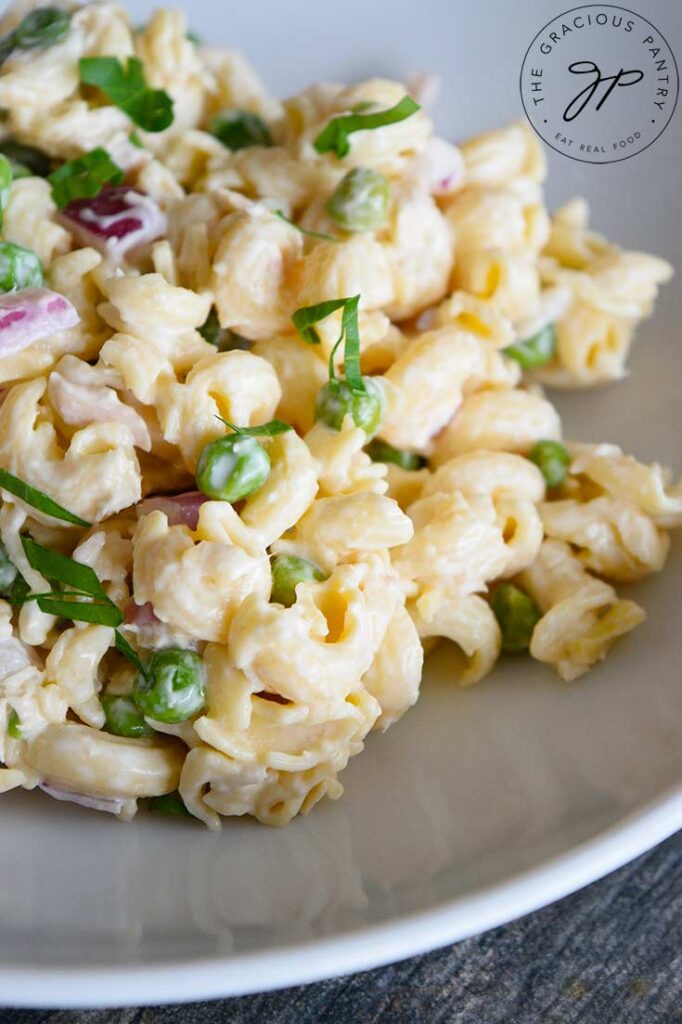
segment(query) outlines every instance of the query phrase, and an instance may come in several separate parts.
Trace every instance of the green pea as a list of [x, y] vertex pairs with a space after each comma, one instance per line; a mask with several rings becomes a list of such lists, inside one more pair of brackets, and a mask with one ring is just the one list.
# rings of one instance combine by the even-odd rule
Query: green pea
[[14, 565], [10, 560], [4, 546], [0, 544], [0, 596], [7, 597], [12, 593], [12, 589], [18, 576], [18, 571]]
[[365, 449], [372, 461], [393, 464], [407, 470], [419, 470], [427, 464], [427, 459], [418, 454], [398, 449], [383, 441], [373, 440]]
[[197, 330], [206, 341], [215, 346], [220, 352], [238, 349], [249, 350], [250, 344], [248, 340], [238, 335], [229, 329], [221, 327], [216, 308], [212, 307], [204, 324]]
[[300, 557], [291, 555], [280, 555], [273, 560], [271, 568], [272, 576], [272, 582], [271, 601], [289, 607], [296, 603], [296, 587], [300, 582], [313, 580], [322, 581], [328, 577], [312, 562]]
[[148, 809], [153, 812], [162, 813], [170, 815], [185, 817], [193, 817], [186, 807], [179, 794], [175, 792], [156, 797], [150, 798], [148, 802]]
[[214, 117], [209, 124], [208, 131], [217, 138], [227, 148], [234, 151], [253, 146], [262, 146], [269, 147], [273, 145], [273, 141], [270, 131], [262, 118], [255, 114], [244, 110], [235, 109], [224, 111]]
[[326, 207], [327, 212], [339, 227], [349, 232], [373, 231], [383, 223], [387, 215], [390, 193], [389, 179], [384, 175], [368, 168], [356, 167], [347, 173], [327, 200]]
[[490, 603], [502, 633], [502, 650], [515, 653], [527, 650], [530, 644], [534, 628], [541, 617], [541, 612], [536, 602], [522, 590], [510, 583], [503, 583], [493, 591]]
[[56, 6], [36, 8], [27, 14], [12, 33], [15, 46], [21, 49], [33, 49], [44, 48], [54, 45], [64, 39], [69, 30], [71, 18], [70, 13]]
[[548, 487], [557, 487], [565, 480], [570, 462], [570, 457], [565, 447], [559, 442], [551, 440], [541, 440], [534, 445], [529, 454], [529, 459], [539, 467]]
[[21, 721], [17, 713], [14, 709], [11, 709], [7, 722], [7, 731], [9, 736], [14, 739], [19, 740], [23, 739], [23, 733], [21, 727]]
[[47, 177], [51, 170], [51, 162], [49, 157], [37, 148], [19, 143], [12, 139], [6, 139], [0, 143], [0, 153], [4, 154], [9, 161], [14, 179], [29, 176]]
[[203, 709], [205, 701], [205, 673], [202, 659], [193, 651], [176, 648], [167, 648], [153, 652], [144, 674], [139, 673], [135, 681], [133, 694], [135, 702], [143, 715], [163, 723], [176, 724], [183, 722], [197, 714]]
[[505, 354], [519, 363], [525, 369], [532, 369], [540, 367], [551, 361], [556, 350], [556, 332], [553, 324], [548, 324], [535, 335], [523, 341], [515, 343], [504, 349]]
[[0, 228], [2, 224], [4, 212], [9, 204], [12, 180], [12, 171], [10, 163], [6, 156], [0, 154]]
[[139, 738], [155, 735], [154, 730], [147, 724], [132, 697], [124, 696], [105, 695], [100, 698], [105, 715], [104, 730], [114, 735], [132, 738]]
[[14, 243], [2, 242], [0, 246], [0, 292], [12, 292], [26, 288], [35, 287], [41, 287], [44, 283], [43, 269], [37, 254], [32, 250]]
[[196, 478], [198, 488], [211, 499], [236, 502], [246, 497], [260, 488], [269, 476], [271, 464], [267, 451], [255, 438], [238, 433], [234, 433], [205, 445], [200, 454], [197, 465]]
[[384, 397], [380, 387], [372, 378], [364, 377], [366, 393], [354, 393], [345, 381], [329, 381], [320, 390], [315, 401], [315, 419], [336, 430], [340, 430], [346, 415], [350, 414], [355, 425], [364, 429], [369, 440], [377, 433], [381, 425], [384, 405]]

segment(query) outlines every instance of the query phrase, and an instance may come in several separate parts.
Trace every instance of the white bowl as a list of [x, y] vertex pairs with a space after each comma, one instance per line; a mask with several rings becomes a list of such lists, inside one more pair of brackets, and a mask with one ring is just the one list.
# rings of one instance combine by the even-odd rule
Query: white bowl
[[[343, 776], [346, 795], [281, 831], [233, 820], [217, 836], [185, 822], [144, 816], [129, 825], [31, 793], [3, 796], [0, 841], [0, 998], [5, 1004], [77, 1006], [152, 1003], [252, 992], [366, 968], [453, 941], [530, 911], [601, 876], [682, 827], [682, 700], [679, 613], [682, 598], [681, 549], [678, 544], [663, 574], [632, 590], [650, 614], [647, 623], [618, 645], [605, 664], [574, 685], [561, 684], [550, 672], [523, 659], [504, 661], [489, 680], [466, 692], [453, 687], [451, 655], [443, 650], [430, 661], [419, 705], [385, 736], [374, 736]], [[374, 73], [399, 76], [409, 70], [436, 70], [447, 86], [436, 110], [441, 133], [457, 138], [517, 118], [521, 110], [517, 84], [523, 53], [538, 29], [558, 11], [555, 0], [511, 5], [499, 0], [384, 0], [310, 4], [308, 0], [224, 6], [197, 0], [191, 6], [193, 26], [207, 38], [247, 51], [274, 91], [285, 94], [319, 78], [352, 79]], [[615, 440], [644, 459], [679, 464], [682, 304], [676, 283], [665, 288], [656, 316], [641, 329], [627, 382], [558, 399], [569, 438]], [[582, 165], [550, 152], [549, 198], [553, 204], [578, 192], [591, 199], [595, 226], [627, 246], [661, 254], [681, 266], [679, 175], [682, 153], [679, 113], [656, 144], [632, 160], [605, 166]], [[682, 54], [678, 0], [658, 0], [654, 20]], [[133, 3], [135, 17], [147, 14], [148, 4]]]

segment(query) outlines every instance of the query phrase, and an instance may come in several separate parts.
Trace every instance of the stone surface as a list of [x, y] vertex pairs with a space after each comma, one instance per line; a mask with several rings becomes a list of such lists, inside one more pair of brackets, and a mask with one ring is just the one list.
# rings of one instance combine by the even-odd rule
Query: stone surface
[[263, 995], [173, 1007], [91, 1011], [60, 1011], [0, 1010], [1, 1024], [265, 1024], [545, 1024], [682, 1024], [682, 832], [675, 837], [604, 880], [537, 913], [457, 945], [386, 968], [331, 981]]

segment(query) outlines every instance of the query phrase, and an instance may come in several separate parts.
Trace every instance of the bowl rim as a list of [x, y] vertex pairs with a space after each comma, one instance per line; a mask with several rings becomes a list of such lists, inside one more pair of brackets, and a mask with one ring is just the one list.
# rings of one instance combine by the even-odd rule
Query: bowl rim
[[682, 829], [682, 783], [666, 789], [661, 795], [589, 839], [512, 876], [426, 910], [403, 915], [392, 921], [354, 929], [323, 939], [309, 940], [279, 949], [176, 961], [171, 960], [137, 966], [55, 967], [0, 965], [0, 1005], [27, 1008], [103, 1008], [125, 1006], [163, 1005], [251, 994], [290, 987], [375, 968], [448, 945], [507, 923], [570, 894], [616, 870]]

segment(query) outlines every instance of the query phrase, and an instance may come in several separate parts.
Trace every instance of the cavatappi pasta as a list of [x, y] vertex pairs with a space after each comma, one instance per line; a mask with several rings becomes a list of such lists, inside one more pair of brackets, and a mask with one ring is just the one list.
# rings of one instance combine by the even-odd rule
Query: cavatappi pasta
[[161, 9], [140, 29], [113, 3], [35, 8], [21, 1], [3, 18], [0, 287], [0, 791], [24, 786], [131, 819], [139, 803], [191, 814], [215, 829], [223, 816], [248, 814], [276, 826], [343, 792], [337, 776], [371, 733], [394, 724], [418, 698], [424, 653], [440, 638], [461, 651], [460, 684], [474, 684], [491, 671], [502, 651], [523, 651], [572, 681], [601, 660], [615, 640], [641, 622], [645, 612], [616, 589], [664, 568], [670, 529], [682, 523], [682, 487], [659, 465], [645, 465], [613, 445], [563, 443], [560, 417], [541, 386], [586, 387], [622, 377], [634, 333], [672, 269], [657, 257], [622, 250], [589, 230], [586, 203], [576, 198], [551, 215], [543, 204], [543, 147], [523, 123], [454, 145], [434, 135], [432, 122], [399, 82], [373, 78], [353, 85], [317, 84], [282, 102], [272, 99], [241, 55], [197, 43], [179, 12]]

